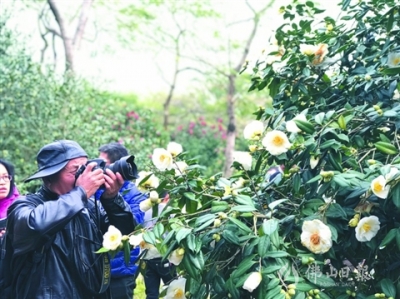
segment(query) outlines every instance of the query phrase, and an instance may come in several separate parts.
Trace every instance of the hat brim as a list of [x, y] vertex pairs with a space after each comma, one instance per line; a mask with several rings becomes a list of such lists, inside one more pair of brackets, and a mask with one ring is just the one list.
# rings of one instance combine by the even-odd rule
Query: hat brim
[[68, 160], [61, 163], [44, 169], [37, 172], [23, 181], [25, 183], [35, 179], [37, 179], [49, 176], [58, 172], [66, 166], [66, 165], [69, 161]]

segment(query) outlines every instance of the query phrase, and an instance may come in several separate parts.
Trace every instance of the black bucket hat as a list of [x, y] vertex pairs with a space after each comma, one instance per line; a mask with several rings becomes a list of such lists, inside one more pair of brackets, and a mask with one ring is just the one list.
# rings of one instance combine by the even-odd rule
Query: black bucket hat
[[68, 162], [70, 160], [81, 157], [88, 157], [86, 153], [78, 143], [74, 141], [68, 140], [59, 140], [46, 145], [40, 149], [37, 155], [38, 172], [23, 181], [26, 182], [36, 179], [46, 177], [56, 173], [63, 169]]

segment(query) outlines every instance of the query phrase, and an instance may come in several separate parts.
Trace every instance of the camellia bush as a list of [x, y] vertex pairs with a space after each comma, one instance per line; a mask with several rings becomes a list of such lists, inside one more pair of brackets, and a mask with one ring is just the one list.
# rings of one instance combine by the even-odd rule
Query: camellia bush
[[[164, 292], [165, 298], [254, 298], [261, 299], [292, 298], [296, 299], [329, 298], [400, 298], [400, 167], [398, 130], [400, 126], [399, 85], [400, 64], [399, 2], [391, 0], [347, 1], [340, 3], [342, 12], [338, 19], [323, 14], [312, 2], [294, 3], [280, 9], [286, 23], [276, 30], [275, 43], [254, 66], [250, 90], [273, 97], [273, 104], [256, 111], [256, 119], [248, 123], [243, 133], [249, 144], [249, 155], [241, 155], [234, 163], [235, 173], [230, 179], [217, 175], [206, 177], [199, 176], [197, 161], [189, 159], [189, 153], [174, 150], [156, 149], [153, 154], [154, 170], [142, 176], [136, 183], [151, 195], [143, 210], [158, 206], [158, 194], [167, 191], [171, 199], [152, 229], [139, 228], [128, 237], [119, 236], [115, 245], [110, 247], [109, 236], [105, 236], [103, 251], [114, 251], [124, 244], [158, 251], [178, 267], [178, 276]], [[181, 172], [178, 163], [186, 163]]]

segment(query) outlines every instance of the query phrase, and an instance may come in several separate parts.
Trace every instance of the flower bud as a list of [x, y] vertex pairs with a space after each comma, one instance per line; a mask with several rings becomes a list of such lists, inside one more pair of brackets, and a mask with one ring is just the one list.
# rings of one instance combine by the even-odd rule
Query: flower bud
[[296, 289], [296, 285], [294, 284], [290, 284], [286, 287], [289, 289]]
[[290, 289], [286, 292], [291, 296], [294, 296], [296, 293], [295, 289]]
[[222, 212], [219, 212], [218, 215], [220, 218], [221, 219], [227, 219], [227, 217], [228, 217], [226, 213]]
[[254, 152], [258, 149], [257, 145], [249, 145], [249, 150], [252, 154]]
[[221, 238], [219, 234], [213, 234], [213, 239], [217, 242], [219, 242]]
[[376, 164], [376, 160], [372, 159], [368, 159], [370, 160], [367, 160], [367, 163], [370, 165], [375, 165]]
[[311, 156], [310, 159], [310, 165], [311, 169], [313, 169], [317, 166], [319, 161], [319, 157], [317, 157]]
[[215, 219], [214, 222], [214, 227], [216, 228], [221, 226], [221, 220], [219, 219]]
[[355, 218], [353, 218], [349, 221], [348, 225], [351, 227], [356, 227], [358, 224], [359, 223], [359, 219]]

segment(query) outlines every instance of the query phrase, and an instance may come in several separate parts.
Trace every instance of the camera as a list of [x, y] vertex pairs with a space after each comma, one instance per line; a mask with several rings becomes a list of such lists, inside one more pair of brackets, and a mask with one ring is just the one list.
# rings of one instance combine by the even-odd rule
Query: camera
[[92, 170], [98, 169], [102, 169], [105, 174], [106, 169], [110, 169], [114, 173], [119, 172], [124, 180], [132, 180], [138, 178], [137, 166], [134, 162], [134, 156], [132, 155], [122, 157], [122, 158], [107, 166], [104, 160], [99, 158], [88, 160], [86, 164], [80, 167], [75, 175], [76, 180], [82, 173], [88, 164], [94, 162], [97, 164]]

